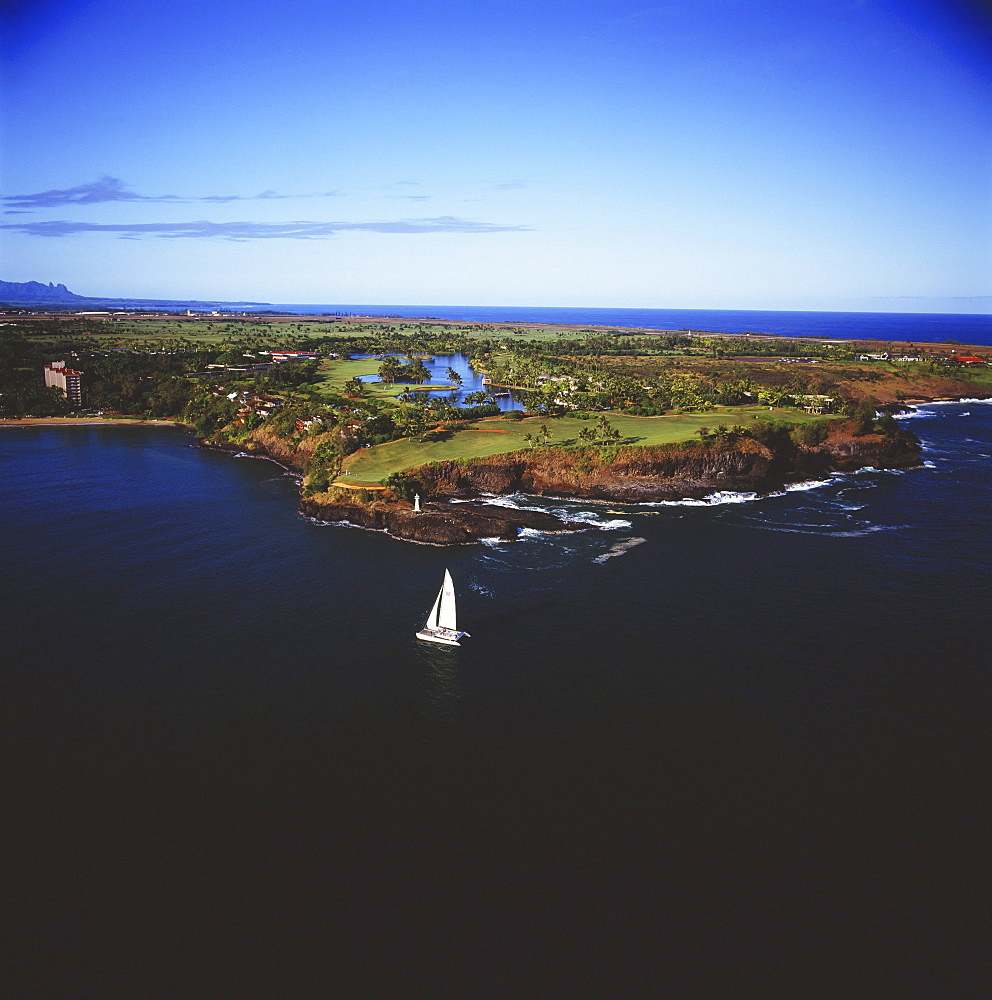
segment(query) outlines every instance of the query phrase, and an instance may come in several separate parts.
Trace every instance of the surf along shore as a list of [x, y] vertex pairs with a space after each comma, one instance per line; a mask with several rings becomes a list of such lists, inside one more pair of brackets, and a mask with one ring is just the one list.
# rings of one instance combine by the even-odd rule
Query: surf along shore
[[[829, 421], [824, 441], [802, 445], [786, 431], [709, 440], [674, 442], [668, 445], [603, 448], [546, 447], [430, 463], [405, 470], [402, 493], [378, 483], [336, 483], [326, 492], [301, 498], [300, 513], [318, 523], [340, 523], [385, 532], [401, 540], [434, 545], [469, 544], [485, 539], [516, 540], [523, 529], [552, 533], [595, 530], [594, 523], [573, 521], [545, 511], [517, 509], [485, 502], [485, 497], [515, 493], [598, 502], [641, 503], [663, 500], [702, 499], [717, 492], [769, 494], [784, 485], [860, 468], [911, 468], [921, 465], [921, 449], [917, 438], [901, 427], [888, 433], [854, 434], [846, 419]], [[233, 445], [200, 441], [202, 447], [272, 461], [304, 481], [305, 469], [287, 441], [269, 439]], [[192, 428], [178, 421], [131, 418], [64, 418], [3, 419], [2, 426], [94, 426], [102, 424]], [[415, 492], [423, 498], [418, 511], [409, 500]]]
[[[126, 352], [131, 367], [152, 373], [169, 364], [198, 387], [206, 405], [173, 410], [183, 419], [100, 416], [0, 418], [0, 426], [166, 426], [190, 431], [204, 447], [270, 459], [301, 480], [301, 512], [315, 520], [345, 522], [411, 540], [441, 545], [517, 536], [522, 528], [552, 531], [590, 530], [591, 525], [484, 503], [484, 496], [516, 493], [622, 503], [701, 498], [720, 492], [771, 493], [788, 483], [867, 466], [905, 468], [920, 464], [918, 442], [842, 430], [843, 421], [802, 412], [800, 402], [825, 398], [882, 409], [992, 393], [992, 357], [986, 348], [967, 348], [981, 367], [965, 369], [950, 356], [966, 348], [909, 348], [881, 342], [831, 342], [813, 339], [709, 334], [507, 325], [487, 326], [378, 317], [181, 319], [136, 317], [118, 323], [72, 320], [97, 343], [80, 354], [107, 379], [115, 352]], [[511, 420], [431, 414], [427, 429], [412, 430], [413, 398], [439, 386], [362, 382], [356, 376], [372, 374], [387, 356], [452, 356], [462, 350], [495, 386], [520, 384], [529, 394], [530, 415]], [[278, 348], [313, 351], [312, 371], [301, 361], [264, 374], [246, 364]], [[735, 434], [738, 427], [753, 428], [763, 421], [792, 425], [791, 440]], [[178, 360], [190, 346], [174, 339], [191, 336], [207, 364], [188, 372]], [[714, 407], [675, 398], [676, 391], [734, 394]], [[247, 411], [272, 399], [283, 401], [282, 409], [265, 421]], [[53, 318], [32, 317], [40, 340], [64, 333], [44, 327]], [[574, 390], [579, 395], [554, 413], [555, 395]], [[803, 432], [829, 424], [826, 439], [815, 442]], [[614, 435], [587, 436], [603, 420]], [[314, 477], [315, 459], [325, 463], [323, 480]], [[769, 404], [745, 406], [744, 397]], [[780, 404], [792, 394], [795, 408]], [[409, 501], [420, 494], [420, 512]], [[292, 335], [278, 329], [295, 323]]]
[[[422, 512], [414, 512], [410, 504], [373, 505], [361, 503], [312, 504], [306, 500], [301, 503], [301, 513], [318, 521], [346, 523], [356, 527], [385, 531], [393, 536], [407, 541], [439, 545], [472, 543], [484, 538], [498, 538], [504, 541], [514, 540], [524, 528], [553, 534], [587, 530], [591, 525], [568, 522], [550, 513], [521, 511], [484, 503], [450, 505], [439, 502], [425, 503]], [[123, 425], [169, 427], [192, 431], [193, 427], [180, 421], [135, 418], [71, 417], [0, 418], [0, 426], [16, 428], [52, 427], [115, 426]], [[243, 454], [273, 462], [294, 475], [302, 477], [304, 471], [282, 455], [269, 454], [266, 448], [221, 446], [200, 441], [201, 447], [230, 454]], [[386, 490], [383, 486], [347, 484], [343, 489], [357, 492]]]

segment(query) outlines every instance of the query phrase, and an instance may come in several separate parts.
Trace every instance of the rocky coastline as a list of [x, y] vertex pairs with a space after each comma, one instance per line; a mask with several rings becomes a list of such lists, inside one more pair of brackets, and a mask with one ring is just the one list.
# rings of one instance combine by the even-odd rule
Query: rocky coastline
[[415, 511], [407, 504], [366, 504], [342, 502], [324, 503], [309, 498], [301, 501], [301, 513], [317, 521], [344, 523], [368, 529], [384, 531], [392, 536], [406, 541], [437, 545], [469, 544], [485, 539], [515, 541], [523, 528], [546, 533], [566, 533], [590, 529], [591, 525], [566, 521], [555, 515], [540, 511], [526, 511], [483, 503], [455, 503], [439, 498], [434, 501], [423, 503], [421, 511]]
[[[826, 441], [816, 445], [799, 445], [787, 434], [766, 443], [747, 436], [724, 445], [689, 442], [671, 446], [618, 448], [609, 453], [592, 449], [545, 448], [472, 460], [440, 462], [408, 470], [409, 483], [424, 498], [418, 511], [386, 490], [369, 491], [360, 498], [341, 488], [301, 499], [300, 513], [318, 522], [344, 524], [383, 532], [405, 541], [437, 545], [472, 544], [488, 538], [511, 542], [525, 529], [555, 534], [596, 529], [587, 522], [572, 522], [548, 512], [519, 509], [485, 502], [484, 497], [520, 493], [566, 499], [629, 504], [703, 498], [719, 492], [767, 495], [795, 483], [864, 468], [905, 469], [922, 465], [921, 444], [909, 430], [855, 435], [848, 428], [835, 426]], [[219, 450], [273, 460], [293, 475], [303, 474], [280, 448], [278, 453], [254, 440], [245, 447], [219, 445]]]
[[524, 494], [623, 503], [637, 503], [705, 498], [716, 492], [752, 493], [762, 495], [778, 491], [788, 484], [822, 478], [834, 472], [848, 472], [863, 468], [900, 469], [919, 467], [922, 463], [920, 442], [909, 431], [901, 430], [893, 435], [872, 434], [859, 437], [841, 433], [833, 434], [827, 442], [809, 448], [785, 442], [771, 447], [747, 438], [726, 449], [700, 446], [625, 449], [609, 464], [581, 458], [577, 461], [562, 461], [561, 453], [549, 448], [532, 456], [517, 454], [470, 462], [443, 462], [410, 471], [428, 493], [464, 498], [488, 494]]
[[522, 528], [553, 532], [590, 530], [589, 523], [571, 523], [551, 514], [496, 506], [479, 500], [485, 495], [525, 494], [578, 500], [635, 504], [664, 500], [701, 499], [717, 492], [769, 494], [790, 484], [863, 468], [902, 469], [918, 467], [922, 464], [920, 442], [909, 432], [901, 429], [893, 434], [853, 435], [836, 430], [826, 442], [809, 448], [786, 441], [771, 446], [746, 438], [725, 449], [694, 445], [659, 448], [622, 449], [611, 461], [602, 463], [581, 452], [564, 449], [543, 449], [533, 453], [513, 453], [481, 460], [442, 462], [409, 471], [410, 476], [429, 500], [418, 513], [405, 503], [324, 501], [320, 498], [303, 499], [301, 511], [316, 520], [343, 522], [383, 531], [401, 539], [432, 544], [463, 544], [486, 538], [513, 541]]
[[[420, 512], [407, 503], [372, 500], [368, 502], [344, 499], [302, 498], [299, 513], [321, 523], [339, 523], [370, 530], [383, 531], [400, 540], [433, 545], [472, 544], [485, 539], [516, 540], [522, 530], [528, 529], [545, 533], [569, 533], [593, 528], [590, 524], [567, 521], [553, 514], [541, 511], [528, 511], [485, 503], [452, 502], [448, 497], [438, 496], [423, 503]], [[201, 442], [202, 447], [236, 456], [259, 458], [274, 462], [291, 475], [303, 478], [304, 472], [289, 459], [285, 450], [273, 455], [272, 449], [256, 441], [250, 441], [240, 446]]]

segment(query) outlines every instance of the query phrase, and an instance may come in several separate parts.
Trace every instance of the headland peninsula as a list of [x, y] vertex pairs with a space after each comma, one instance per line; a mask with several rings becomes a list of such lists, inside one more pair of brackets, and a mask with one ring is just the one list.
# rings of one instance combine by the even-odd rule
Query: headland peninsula
[[[587, 530], [590, 526], [555, 515], [485, 503], [486, 496], [520, 493], [618, 503], [697, 499], [724, 492], [767, 494], [792, 483], [863, 467], [908, 468], [921, 464], [920, 442], [891, 413], [934, 399], [992, 398], [992, 350], [982, 346], [845, 341], [711, 333], [419, 320], [364, 316], [208, 315], [169, 313], [87, 316], [20, 308], [5, 315], [0, 330], [0, 420], [7, 424], [155, 421], [186, 426], [204, 446], [272, 459], [300, 477], [302, 514], [382, 530], [405, 540], [442, 544], [514, 538], [523, 527], [541, 531]], [[75, 399], [59, 381], [59, 364], [81, 376]]]

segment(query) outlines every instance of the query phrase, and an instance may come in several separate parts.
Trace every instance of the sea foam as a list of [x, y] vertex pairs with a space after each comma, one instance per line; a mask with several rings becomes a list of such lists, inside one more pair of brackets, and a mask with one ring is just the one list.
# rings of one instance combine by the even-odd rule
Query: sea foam
[[621, 541], [615, 544], [606, 552], [596, 557], [592, 561], [595, 563], [600, 564], [604, 563], [609, 559], [621, 556], [634, 547], [647, 541], [647, 539], [639, 537], [633, 537]]

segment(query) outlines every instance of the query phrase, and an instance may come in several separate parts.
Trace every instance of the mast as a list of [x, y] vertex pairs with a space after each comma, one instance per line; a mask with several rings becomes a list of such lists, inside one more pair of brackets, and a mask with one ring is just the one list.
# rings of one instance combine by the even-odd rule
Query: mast
[[444, 628], [456, 631], [456, 604], [453, 583], [448, 570], [446, 568], [443, 583], [439, 597], [440, 605], [437, 616], [437, 627]]

